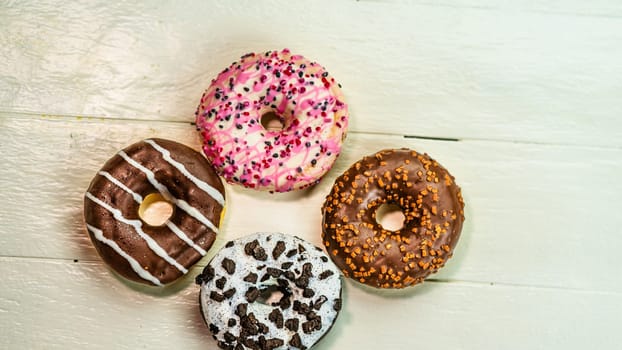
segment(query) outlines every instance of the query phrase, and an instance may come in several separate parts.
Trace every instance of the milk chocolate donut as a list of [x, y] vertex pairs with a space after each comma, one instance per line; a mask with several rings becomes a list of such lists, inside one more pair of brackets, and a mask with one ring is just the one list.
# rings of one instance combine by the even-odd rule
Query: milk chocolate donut
[[[204, 256], [215, 240], [225, 203], [223, 183], [201, 154], [182, 144], [162, 139], [147, 139], [134, 144], [119, 152], [106, 163], [92, 181], [85, 195], [84, 206], [84, 217], [91, 240], [103, 260], [120, 275], [137, 282], [160, 286], [171, 282], [187, 273], [189, 268]], [[173, 206], [173, 214], [161, 226], [152, 226], [140, 218], [139, 211], [142, 202], [152, 194], [157, 194]]]
[[[464, 204], [460, 189], [449, 172], [426, 154], [420, 154], [410, 149], [382, 150], [357, 162], [337, 179], [323, 206], [323, 239], [330, 256], [345, 275], [361, 283], [378, 288], [402, 288], [419, 283], [427, 276], [441, 268], [451, 256], [459, 238], [464, 218]], [[395, 231], [385, 229], [376, 220], [376, 211], [385, 202], [401, 207], [405, 218], [403, 227]]]

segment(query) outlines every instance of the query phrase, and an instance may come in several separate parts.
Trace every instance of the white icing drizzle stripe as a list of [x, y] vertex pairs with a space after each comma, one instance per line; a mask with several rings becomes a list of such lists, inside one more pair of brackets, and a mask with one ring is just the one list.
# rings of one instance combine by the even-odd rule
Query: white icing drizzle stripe
[[[167, 220], [166, 224], [169, 229], [174, 233], [182, 240], [194, 249], [203, 256], [206, 256], [206, 251], [196, 244], [180, 229], [172, 222], [169, 220]], [[105, 177], [113, 183], [122, 189], [129, 194], [131, 194], [136, 202], [139, 204], [141, 204], [143, 200], [142, 196], [134, 192], [122, 183], [108, 173], [104, 171], [100, 171], [99, 174]]]
[[127, 155], [124, 151], [120, 151], [118, 154], [130, 164], [141, 171], [146, 175], [148, 180], [163, 196], [168, 201], [173, 203], [188, 214], [199, 221], [217, 234], [219, 233], [218, 228], [208, 219], [195, 208], [189, 205], [186, 201], [175, 198], [169, 191], [166, 186], [162, 185], [155, 177], [154, 173]]
[[138, 276], [158, 286], [162, 286], [161, 281], [152, 275], [146, 270], [131, 256], [121, 249], [121, 248], [115, 241], [105, 238], [103, 234], [103, 231], [93, 226], [86, 224], [88, 230], [93, 233], [96, 239], [109, 246], [116, 252], [120, 255], [127, 260], [131, 267]]
[[170, 256], [167, 253], [156, 241], [142, 230], [142, 222], [139, 220], [132, 220], [125, 218], [119, 210], [112, 207], [98, 198], [94, 196], [89, 192], [87, 192], [86, 197], [110, 212], [117, 220], [133, 227], [139, 236], [144, 239], [153, 252], [175, 267], [184, 274], [185, 274], [189, 271], [176, 261]]
[[194, 242], [178, 227], [172, 222], [169, 220], [167, 220], [166, 225], [170, 230], [174, 233], [187, 244], [197, 251], [197, 252], [203, 256], [207, 255], [206, 254], [206, 251], [199, 246]]
[[103, 176], [111, 182], [122, 189], [133, 197], [136, 202], [140, 204], [143, 200], [142, 196], [141, 196], [133, 191], [118, 180], [115, 178], [109, 173], [105, 171], [100, 171], [99, 174]]
[[164, 160], [176, 168], [181, 172], [192, 182], [202, 190], [208, 194], [222, 206], [224, 206], [225, 201], [223, 195], [216, 189], [207, 183], [200, 179], [196, 177], [187, 170], [183, 164], [173, 159], [169, 151], [158, 144], [153, 140], [149, 139], [144, 141], [149, 144], [162, 154]]

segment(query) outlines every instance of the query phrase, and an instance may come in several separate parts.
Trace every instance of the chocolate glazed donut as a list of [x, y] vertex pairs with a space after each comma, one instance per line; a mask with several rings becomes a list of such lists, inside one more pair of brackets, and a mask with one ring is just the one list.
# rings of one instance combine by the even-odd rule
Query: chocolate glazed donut
[[[201, 154], [182, 144], [162, 139], [148, 139], [129, 146], [110, 159], [93, 179], [85, 195], [84, 214], [87, 229], [93, 243], [103, 260], [119, 274], [133, 281], [160, 286], [171, 282], [187, 273], [189, 268], [204, 256], [215, 240], [225, 203], [223, 184], [208, 162]], [[157, 195], [173, 207], [173, 214], [161, 225], [153, 226], [144, 221], [138, 213], [142, 203], [147, 204], [151, 195]]]
[[[323, 206], [323, 240], [332, 259], [345, 275], [369, 286], [380, 288], [402, 288], [422, 282], [425, 277], [441, 268], [451, 256], [459, 238], [464, 218], [464, 204], [460, 189], [449, 172], [426, 154], [421, 154], [408, 149], [384, 150], [364, 158], [357, 162], [337, 179]], [[376, 220], [376, 210], [385, 203], [400, 206], [405, 218], [403, 227], [395, 231], [386, 230]]]

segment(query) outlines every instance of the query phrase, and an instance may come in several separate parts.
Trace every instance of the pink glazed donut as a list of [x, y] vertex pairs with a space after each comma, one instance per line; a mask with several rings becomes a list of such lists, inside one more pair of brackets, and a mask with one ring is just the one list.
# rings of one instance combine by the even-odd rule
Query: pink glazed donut
[[[330, 169], [340, 152], [348, 124], [348, 110], [339, 85], [322, 66], [284, 49], [280, 51], [271, 51], [261, 54], [250, 53], [242, 57], [219, 74], [202, 96], [196, 115], [196, 125], [203, 138], [203, 150], [219, 174], [229, 182], [238, 183], [248, 188], [282, 192], [308, 187], [316, 183]], [[266, 129], [262, 124], [262, 117], [272, 112], [283, 126], [280, 130]]]

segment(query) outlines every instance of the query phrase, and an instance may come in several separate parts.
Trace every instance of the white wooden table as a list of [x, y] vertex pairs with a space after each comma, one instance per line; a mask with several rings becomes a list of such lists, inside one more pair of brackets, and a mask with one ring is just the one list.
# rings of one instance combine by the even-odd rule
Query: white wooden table
[[[296, 234], [320, 246], [320, 207], [334, 179], [358, 158], [383, 148], [410, 147], [430, 154], [453, 172], [465, 195], [467, 221], [455, 255], [445, 268], [422, 285], [400, 293], [371, 293], [349, 281], [345, 284], [344, 307], [336, 325], [317, 349], [550, 349], [619, 348], [622, 343], [622, 198], [622, 3], [616, 0], [518, 1], [488, 0], [429, 1], [221, 1], [120, 3], [100, 0], [43, 4], [33, 1], [0, 3], [0, 348], [15, 349], [172, 349], [212, 349], [216, 347], [200, 317], [193, 278], [224, 242], [256, 231], [279, 231]], [[98, 257], [85, 232], [82, 217], [83, 193], [100, 166], [120, 148], [147, 137], [170, 138], [199, 149], [200, 141], [191, 122], [202, 91], [219, 71], [244, 53], [285, 47], [320, 62], [340, 81], [351, 109], [351, 128], [342, 156], [322, 183], [311, 190], [280, 195], [254, 192], [227, 185], [228, 209], [216, 246], [181, 282], [161, 290], [135, 287], [114, 276]]]

